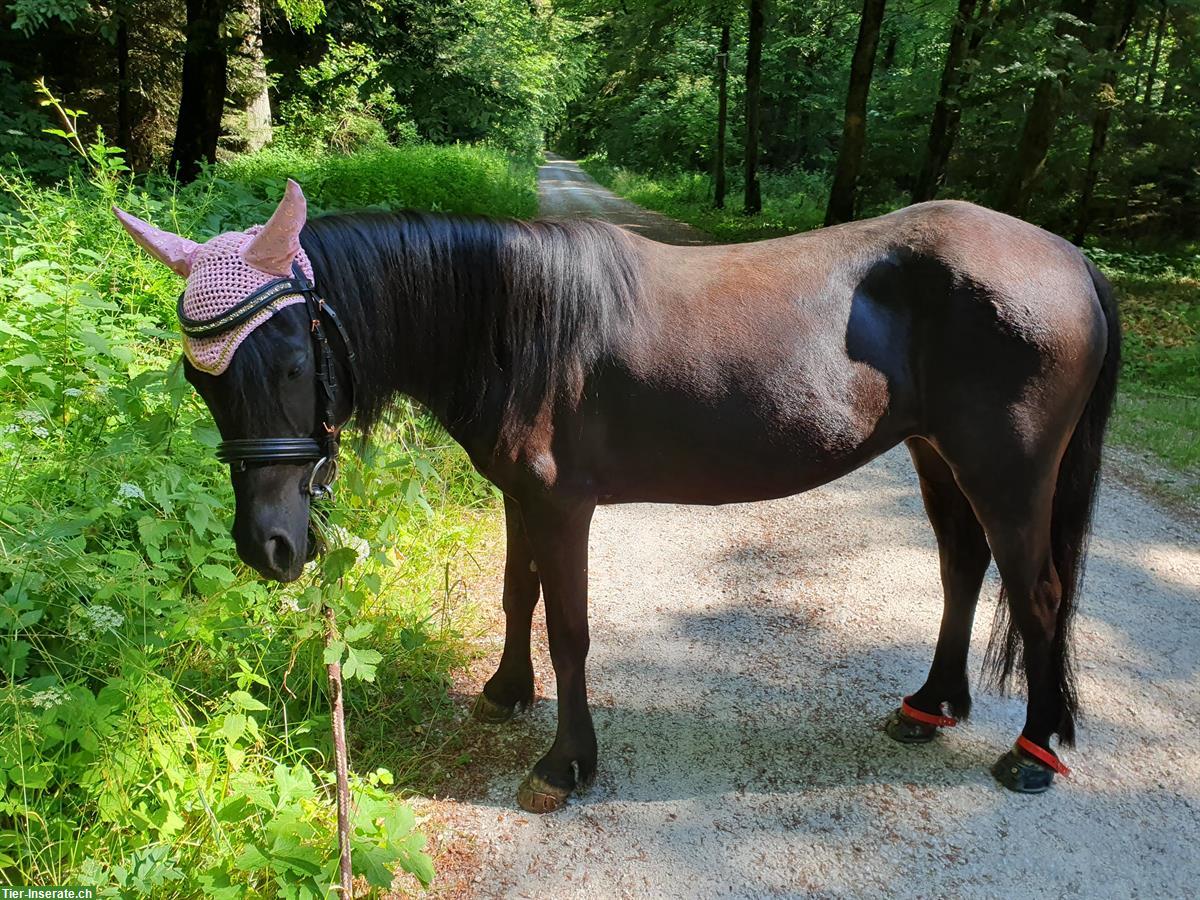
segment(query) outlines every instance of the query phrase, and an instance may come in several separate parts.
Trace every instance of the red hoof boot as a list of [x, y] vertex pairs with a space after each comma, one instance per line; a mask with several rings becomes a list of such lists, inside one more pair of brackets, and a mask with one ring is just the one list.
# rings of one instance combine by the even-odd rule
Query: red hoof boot
[[900, 743], [909, 744], [927, 743], [937, 735], [939, 728], [957, 726], [957, 719], [944, 715], [933, 715], [917, 709], [910, 704], [911, 697], [905, 697], [900, 707], [889, 716], [885, 724], [885, 730], [888, 736]]
[[1051, 787], [1056, 773], [1069, 778], [1070, 770], [1051, 750], [1038, 746], [1021, 735], [1012, 749], [1003, 755], [991, 769], [993, 776], [1005, 787], [1015, 792], [1031, 794], [1042, 793]]

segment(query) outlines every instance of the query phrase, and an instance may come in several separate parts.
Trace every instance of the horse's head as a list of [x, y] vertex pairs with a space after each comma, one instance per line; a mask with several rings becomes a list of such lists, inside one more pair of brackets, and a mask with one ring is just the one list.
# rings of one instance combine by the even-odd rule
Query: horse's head
[[202, 244], [161, 230], [121, 210], [114, 210], [124, 227], [145, 250], [188, 280], [178, 310], [184, 337], [186, 375], [209, 407], [223, 439], [217, 456], [230, 463], [236, 506], [233, 534], [240, 557], [267, 578], [285, 582], [298, 578], [311, 551], [308, 528], [311, 498], [322, 495], [333, 478], [337, 424], [349, 416], [349, 390], [337, 387], [337, 371], [321, 321], [326, 313], [312, 291], [313, 271], [299, 240], [307, 209], [300, 187], [290, 180], [283, 200], [266, 225], [219, 235]]

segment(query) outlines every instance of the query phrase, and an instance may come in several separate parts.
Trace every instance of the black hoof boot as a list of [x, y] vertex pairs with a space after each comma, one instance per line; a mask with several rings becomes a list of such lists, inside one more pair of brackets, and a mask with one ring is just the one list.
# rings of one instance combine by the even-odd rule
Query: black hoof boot
[[1050, 788], [1053, 782], [1055, 773], [1051, 768], [1027, 756], [1014, 747], [1007, 752], [993, 765], [991, 772], [1000, 784], [1011, 791], [1028, 794], [1035, 794], [1044, 792]]
[[921, 744], [930, 742], [937, 736], [938, 727], [918, 722], [908, 717], [898, 708], [890, 714], [885, 723], [885, 730], [888, 736], [901, 744]]

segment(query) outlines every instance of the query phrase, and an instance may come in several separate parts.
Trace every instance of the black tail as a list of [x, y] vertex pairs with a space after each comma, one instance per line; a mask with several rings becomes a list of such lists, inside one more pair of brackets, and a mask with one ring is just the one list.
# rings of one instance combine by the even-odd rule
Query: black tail
[[[1119, 371], [1122, 336], [1115, 296], [1110, 284], [1091, 262], [1086, 261], [1108, 328], [1107, 351], [1099, 375], [1061, 461], [1053, 504], [1051, 530], [1052, 558], [1062, 585], [1062, 592], [1052, 653], [1063, 703], [1063, 717], [1057, 730], [1061, 744], [1070, 745], [1074, 742], [1074, 720], [1079, 708], [1071, 656], [1071, 631], [1078, 591], [1084, 571], [1099, 478], [1103, 438], [1115, 396]], [[1002, 589], [996, 618], [985, 662], [998, 685], [1003, 688], [1014, 667], [1021, 642]]]

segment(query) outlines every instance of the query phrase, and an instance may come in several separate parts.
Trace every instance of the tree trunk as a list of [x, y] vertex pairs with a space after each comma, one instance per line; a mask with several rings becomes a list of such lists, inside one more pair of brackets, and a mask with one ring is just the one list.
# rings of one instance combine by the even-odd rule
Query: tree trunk
[[1153, 89], [1160, 59], [1166, 24], [1167, 12], [1167, 5], [1166, 0], [1162, 0], [1156, 27], [1155, 41], [1149, 66], [1144, 94], [1142, 102], [1144, 106], [1149, 106], [1151, 102]]
[[1160, 107], [1163, 111], [1172, 109], [1178, 101], [1181, 89], [1195, 51], [1194, 44], [1198, 21], [1195, 15], [1188, 9], [1175, 9], [1172, 15], [1172, 29], [1175, 37], [1174, 46], [1168, 55], [1167, 70]]
[[1051, 75], [1041, 79], [1036, 86], [1016, 151], [1016, 163], [999, 206], [1002, 210], [1019, 217], [1026, 213], [1036, 182], [1042, 171], [1062, 106], [1064, 86], [1059, 76]]
[[898, 47], [898, 34], [893, 30], [889, 35], [884, 47], [883, 55], [880, 64], [881, 71], [887, 72], [891, 69], [894, 63]]
[[968, 33], [977, 0], [959, 0], [958, 9], [952, 25], [948, 50], [939, 87], [939, 93], [932, 117], [925, 159], [912, 194], [912, 203], [934, 199], [944, 179], [945, 171], [951, 150], [951, 109], [959, 107], [958, 94], [963, 82], [962, 67], [968, 49]]
[[129, 55], [129, 42], [128, 25], [125, 11], [121, 9], [118, 13], [116, 36], [116, 56], [118, 76], [117, 95], [117, 143], [125, 152], [128, 164], [132, 141], [132, 127], [130, 102]]
[[1093, 128], [1084, 183], [1081, 195], [1073, 240], [1078, 245], [1082, 244], [1091, 223], [1093, 197], [1099, 174], [1099, 164], [1106, 142], [1113, 111], [1117, 103], [1116, 90], [1118, 78], [1117, 73], [1117, 64], [1125, 49], [1137, 10], [1138, 0], [1126, 0], [1120, 20], [1109, 30], [1106, 47], [1108, 58], [1097, 93], [1097, 107], [1093, 120]]
[[746, 79], [746, 128], [744, 213], [755, 214], [762, 210], [761, 188], [758, 175], [758, 150], [759, 140], [762, 48], [764, 35], [764, 10], [765, 0], [749, 0], [749, 19]]
[[249, 97], [246, 108], [246, 145], [250, 152], [257, 151], [270, 142], [272, 135], [271, 111], [269, 95], [269, 87], [263, 50], [261, 0], [244, 0], [244, 9], [249, 25], [245, 39], [245, 52], [249, 60], [251, 77], [256, 89]]
[[1132, 94], [1135, 98], [1140, 96], [1143, 75], [1147, 70], [1147, 53], [1150, 38], [1154, 29], [1153, 22], [1148, 20], [1138, 43], [1137, 57], [1138, 61], [1133, 85]]
[[[1003, 191], [999, 204], [1000, 209], [1020, 218], [1026, 214], [1036, 183], [1044, 168], [1047, 156], [1062, 108], [1067, 80], [1067, 63], [1063, 57], [1062, 42], [1076, 25], [1060, 18], [1055, 27], [1055, 46], [1051, 49], [1052, 59], [1057, 58], [1058, 73], [1044, 76], [1036, 85], [1015, 153], [1015, 164]], [[1082, 6], [1074, 8], [1075, 4], [1067, 2], [1065, 11], [1070, 12], [1084, 26], [1091, 22], [1095, 7], [1095, 0], [1083, 0]]]
[[169, 170], [181, 182], [190, 182], [199, 174], [201, 163], [215, 161], [227, 83], [227, 47], [221, 36], [221, 27], [227, 11], [227, 0], [186, 0], [187, 21], [179, 116]]
[[865, 152], [867, 103], [886, 0], [864, 0], [859, 33], [852, 59], [842, 138], [825, 220], [827, 226], [854, 219], [857, 185]]
[[726, 192], [726, 143], [728, 94], [727, 90], [728, 68], [730, 45], [730, 27], [727, 23], [722, 26], [718, 56], [718, 105], [716, 151], [714, 181], [715, 190], [714, 203], [716, 209], [724, 209]]

